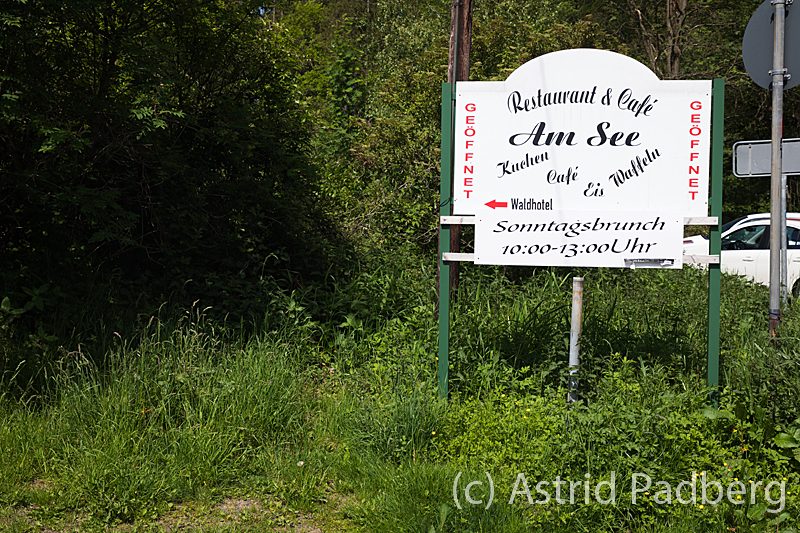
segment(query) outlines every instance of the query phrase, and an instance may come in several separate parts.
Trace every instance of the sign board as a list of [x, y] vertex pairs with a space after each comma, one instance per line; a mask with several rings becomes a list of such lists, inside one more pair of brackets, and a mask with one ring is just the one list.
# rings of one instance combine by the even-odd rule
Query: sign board
[[551, 53], [532, 60], [515, 70], [505, 82], [458, 82], [457, 87], [455, 135], [454, 215], [482, 215], [495, 209], [528, 210], [674, 210], [686, 216], [707, 216], [708, 208], [710, 96], [711, 81], [662, 81], [644, 65], [626, 56], [605, 50], [579, 49]]
[[682, 268], [683, 217], [673, 213], [657, 212], [621, 211], [616, 213], [581, 211], [534, 212], [527, 214], [511, 211], [505, 214], [487, 219], [479, 218], [476, 227], [476, 243], [475, 264], [527, 265], [531, 264], [557, 266]]
[[[773, 67], [773, 45], [774, 33], [773, 22], [774, 8], [770, 0], [764, 0], [751, 17], [746, 28], [743, 40], [743, 60], [746, 71], [752, 80], [762, 88], [769, 89], [772, 82], [770, 72]], [[787, 2], [784, 29], [784, 65], [791, 77], [784, 80], [784, 90], [789, 89], [800, 83], [800, 9]]]
[[[453, 214], [476, 216], [476, 263], [493, 264], [600, 266], [633, 266], [624, 260], [642, 260], [642, 265], [680, 267], [682, 232], [667, 221], [692, 216], [707, 216], [708, 208], [711, 96], [711, 81], [663, 81], [641, 63], [617, 53], [590, 48], [554, 52], [529, 61], [513, 72], [505, 82], [457, 82], [456, 89]], [[548, 232], [524, 237], [494, 231], [504, 220], [509, 224], [543, 223], [557, 225], [588, 221], [587, 212], [600, 224], [628, 224], [623, 232], [593, 229], [573, 238]], [[526, 246], [533, 238], [569, 253], [573, 242], [584, 252], [568, 258], [559, 253], [508, 255], [505, 247]], [[644, 255], [603, 255], [601, 248], [618, 238], [653, 244]], [[641, 229], [652, 223], [655, 215], [660, 217], [659, 229]], [[660, 238], [676, 240], [673, 244], [649, 242]]]
[[[771, 176], [771, 155], [772, 145], [770, 140], [760, 140], [756, 141], [743, 141], [735, 143], [733, 147], [733, 172], [736, 177], [766, 177]], [[784, 139], [782, 145], [782, 170], [784, 175], [800, 175], [800, 138], [796, 139]]]

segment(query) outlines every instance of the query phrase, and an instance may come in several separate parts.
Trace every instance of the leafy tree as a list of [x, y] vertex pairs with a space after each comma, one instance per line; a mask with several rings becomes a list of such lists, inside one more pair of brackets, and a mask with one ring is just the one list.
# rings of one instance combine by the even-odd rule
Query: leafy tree
[[189, 0], [163, 1], [38, 0], [9, 2], [2, 8], [0, 46], [4, 74], [0, 80], [0, 234], [3, 244], [0, 292], [16, 310], [36, 301], [26, 314], [32, 323], [55, 309], [70, 309], [69, 324], [91, 316], [93, 310], [112, 316], [125, 310], [147, 309], [166, 301], [217, 304], [226, 312], [243, 313], [260, 309], [260, 280], [314, 276], [326, 272], [326, 243], [336, 240], [323, 218], [314, 169], [307, 159], [309, 126], [294, 97], [295, 64], [257, 2], [237, 1], [198, 2]]

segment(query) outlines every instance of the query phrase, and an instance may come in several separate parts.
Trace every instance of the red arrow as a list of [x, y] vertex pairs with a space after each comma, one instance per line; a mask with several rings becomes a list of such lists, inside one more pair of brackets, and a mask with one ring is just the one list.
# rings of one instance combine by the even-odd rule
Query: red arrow
[[487, 206], [493, 209], [498, 208], [504, 208], [508, 207], [508, 203], [506, 202], [499, 202], [495, 200], [486, 203]]

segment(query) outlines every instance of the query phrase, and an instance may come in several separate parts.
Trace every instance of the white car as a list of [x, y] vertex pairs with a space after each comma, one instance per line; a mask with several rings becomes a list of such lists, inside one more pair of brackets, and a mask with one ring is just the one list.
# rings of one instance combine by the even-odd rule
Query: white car
[[[722, 228], [721, 251], [721, 268], [723, 272], [740, 275], [764, 285], [769, 285], [770, 214], [766, 213], [744, 216], [725, 224]], [[800, 295], [800, 221], [800, 213], [787, 213], [787, 237], [788, 241], [787, 254], [788, 271], [787, 282], [794, 296]], [[684, 255], [707, 255], [709, 250], [708, 239], [699, 235], [684, 238]]]

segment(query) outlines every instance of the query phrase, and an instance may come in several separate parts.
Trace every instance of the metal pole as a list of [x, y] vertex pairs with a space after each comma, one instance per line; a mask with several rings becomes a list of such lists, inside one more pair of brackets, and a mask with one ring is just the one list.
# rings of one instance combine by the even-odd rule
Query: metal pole
[[[453, 137], [456, 94], [456, 82], [459, 76], [462, 7], [464, 0], [454, 0], [451, 10], [453, 29], [453, 52], [448, 71], [448, 80], [442, 86], [440, 177], [440, 216], [452, 215], [453, 203], [452, 195], [453, 183]], [[458, 263], [444, 263], [444, 254], [458, 249], [459, 242], [457, 236], [458, 225], [440, 224], [439, 231], [439, 251], [438, 270], [439, 274], [438, 295], [438, 320], [439, 324], [437, 377], [439, 398], [447, 398], [449, 391], [449, 347], [451, 290], [453, 285], [452, 280], [458, 280]]]
[[781, 305], [785, 307], [788, 303], [788, 255], [787, 217], [787, 175], [782, 173], [781, 178], [781, 238], [780, 242], [781, 246], [780, 256], [781, 268]]
[[[717, 218], [717, 224], [710, 226], [709, 247], [709, 254], [719, 256], [721, 249], [721, 232], [723, 180], [724, 122], [724, 79], [714, 79], [712, 89], [712, 154], [710, 203], [710, 215]], [[719, 394], [720, 342], [721, 307], [721, 278], [720, 263], [709, 264], [708, 273], [708, 359], [707, 378], [713, 404], [717, 406]]]
[[573, 277], [571, 323], [569, 353], [569, 385], [568, 402], [574, 402], [578, 400], [577, 390], [578, 380], [578, 372], [580, 361], [580, 341], [582, 330], [583, 304], [583, 277]]
[[780, 217], [781, 197], [783, 108], [783, 100], [784, 78], [786, 71], [784, 67], [784, 37], [785, 5], [787, 0], [771, 0], [774, 7], [773, 67], [770, 73], [772, 77], [772, 138], [771, 174], [770, 261], [769, 331], [772, 338], [777, 337], [781, 314], [780, 303], [780, 250], [781, 236], [778, 230], [781, 226]]
[[[438, 390], [440, 398], [447, 398], [448, 394], [450, 310], [450, 269], [443, 259], [443, 254], [450, 251], [450, 225], [440, 225], [439, 234], [439, 246], [438, 269], [439, 275], [438, 298], [438, 322], [439, 327], [438, 350]], [[442, 87], [440, 177], [440, 197], [439, 212], [440, 216], [446, 216], [452, 214], [452, 190], [451, 186], [453, 149], [453, 114], [454, 109], [452, 97], [453, 84], [443, 82]]]

